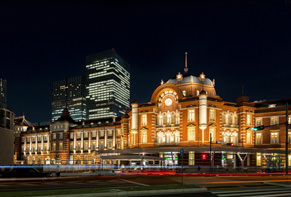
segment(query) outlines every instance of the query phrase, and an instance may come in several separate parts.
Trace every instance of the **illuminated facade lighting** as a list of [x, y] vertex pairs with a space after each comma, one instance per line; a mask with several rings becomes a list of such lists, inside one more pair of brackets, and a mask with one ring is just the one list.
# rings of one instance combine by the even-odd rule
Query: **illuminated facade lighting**
[[87, 56], [86, 60], [87, 80], [87, 97], [86, 95], [87, 103], [88, 119], [94, 119], [105, 118], [123, 115], [130, 106], [130, 80], [129, 65], [113, 50], [105, 51], [91, 56]]

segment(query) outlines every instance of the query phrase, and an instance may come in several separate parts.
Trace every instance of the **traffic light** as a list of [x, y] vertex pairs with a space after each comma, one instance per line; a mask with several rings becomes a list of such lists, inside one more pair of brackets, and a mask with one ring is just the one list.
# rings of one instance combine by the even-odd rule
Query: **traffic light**
[[202, 160], [206, 160], [206, 156], [207, 158], [206, 154], [203, 153], [201, 156], [202, 158]]
[[234, 143], [227, 143], [228, 146], [234, 146]]
[[260, 125], [260, 126], [250, 128], [254, 131], [262, 130], [266, 127], [264, 125]]

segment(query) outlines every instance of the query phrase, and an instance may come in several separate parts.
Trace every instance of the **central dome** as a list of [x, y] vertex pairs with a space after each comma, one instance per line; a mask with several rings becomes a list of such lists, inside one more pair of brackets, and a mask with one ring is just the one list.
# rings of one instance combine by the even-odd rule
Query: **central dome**
[[168, 80], [166, 83], [176, 85], [182, 92], [184, 97], [185, 96], [198, 96], [202, 90], [204, 90], [208, 96], [216, 96], [216, 92], [214, 87], [215, 83], [213, 78], [212, 82], [209, 78], [206, 78], [204, 73], [202, 72], [199, 77], [186, 73], [184, 75], [180, 73], [174, 77]]
[[193, 75], [192, 75], [187, 74], [182, 76], [184, 77], [180, 80], [176, 78], [178, 77], [174, 77], [168, 80], [166, 83], [169, 83], [177, 85], [178, 84], [192, 83], [196, 83], [200, 84], [213, 86], [214, 85], [212, 81], [208, 78], [205, 78], [203, 81], [202, 78], [198, 77], [197, 77]]

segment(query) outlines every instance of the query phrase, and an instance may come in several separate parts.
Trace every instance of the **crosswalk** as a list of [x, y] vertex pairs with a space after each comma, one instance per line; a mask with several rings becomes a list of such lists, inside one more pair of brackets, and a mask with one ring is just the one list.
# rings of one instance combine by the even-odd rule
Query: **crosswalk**
[[219, 190], [211, 191], [211, 193], [216, 195], [220, 197], [239, 197], [246, 196], [251, 197], [249, 196], [262, 197], [272, 197], [287, 196], [291, 196], [291, 188], [261, 188], [259, 189], [251, 189], [233, 190]]

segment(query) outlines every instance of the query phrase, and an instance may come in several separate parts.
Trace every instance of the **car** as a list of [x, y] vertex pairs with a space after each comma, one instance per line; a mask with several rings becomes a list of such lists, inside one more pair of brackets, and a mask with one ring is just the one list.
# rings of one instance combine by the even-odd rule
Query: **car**
[[50, 174], [52, 173], [42, 172], [35, 168], [9, 168], [11, 169], [6, 169], [1, 171], [0, 174], [1, 177], [48, 177], [53, 176]]

